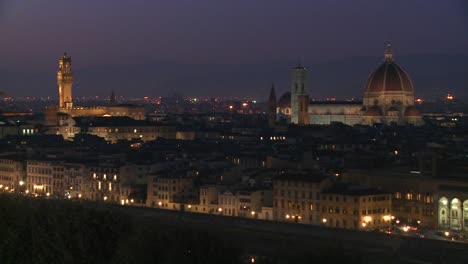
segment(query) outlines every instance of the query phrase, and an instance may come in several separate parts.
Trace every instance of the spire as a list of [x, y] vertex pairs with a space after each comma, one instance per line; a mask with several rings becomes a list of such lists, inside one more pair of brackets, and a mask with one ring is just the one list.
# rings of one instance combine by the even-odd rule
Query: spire
[[270, 94], [268, 102], [268, 124], [270, 128], [274, 128], [276, 123], [277, 105], [276, 93], [275, 92], [274, 83], [272, 83]]
[[272, 84], [269, 98], [270, 102], [272, 100], [276, 101], [276, 96], [274, 84], [273, 82]]
[[393, 54], [391, 44], [390, 42], [387, 42], [387, 47], [384, 55], [385, 61], [385, 62], [389, 63], [393, 62]]
[[113, 88], [111, 91], [110, 100], [110, 104], [113, 105], [116, 103], [115, 96]]

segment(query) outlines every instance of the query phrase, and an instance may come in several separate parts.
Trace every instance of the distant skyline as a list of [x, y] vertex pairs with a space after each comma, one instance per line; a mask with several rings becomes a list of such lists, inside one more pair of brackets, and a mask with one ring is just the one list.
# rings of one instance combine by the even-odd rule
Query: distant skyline
[[[283, 67], [288, 78], [287, 69], [299, 59], [306, 65], [318, 65], [360, 57], [380, 57], [387, 41], [391, 41], [395, 48], [397, 60], [405, 55], [430, 54], [468, 54], [468, 2], [461, 0], [438, 1], [434, 0], [354, 1], [266, 0], [229, 2], [210, 0], [188, 1], [101, 0], [97, 1], [83, 0], [78, 1], [52, 0], [48, 1], [0, 0], [0, 29], [2, 36], [0, 68], [0, 89], [12, 95], [49, 95], [56, 92], [54, 82], [58, 56], [67, 51], [73, 58], [73, 66], [77, 75], [74, 92], [78, 95], [90, 95], [98, 89], [98, 95], [105, 95], [119, 83], [106, 83], [99, 79], [99, 70], [109, 72], [113, 68], [144, 68], [145, 64], [157, 69], [166, 64], [173, 68], [178, 65], [185, 68], [204, 68], [212, 69], [212, 65], [221, 65], [221, 69], [237, 69], [245, 64], [254, 80], [250, 83], [248, 72], [240, 74], [243, 79], [233, 81], [239, 87], [238, 92], [258, 97], [262, 92], [251, 89], [262, 84], [255, 78], [262, 77], [265, 83], [278, 82], [282, 91], [288, 88], [282, 77], [277, 81], [277, 68]], [[224, 73], [223, 79], [213, 80], [213, 76], [208, 72], [204, 74], [193, 74], [193, 80], [171, 80], [155, 73], [156, 80], [144, 83], [134, 79], [138, 76], [129, 75], [127, 84], [116, 88], [118, 93], [124, 95], [144, 95], [150, 92], [163, 95], [176, 91], [188, 95], [206, 95], [216, 91], [219, 96], [232, 95], [233, 86], [229, 84], [229, 77], [238, 78], [238, 72]], [[262, 70], [258, 72], [248, 65], [272, 65], [271, 74]], [[365, 76], [356, 76], [354, 82], [363, 82], [378, 61], [370, 64]], [[452, 87], [451, 79], [440, 79], [440, 86]], [[178, 76], [175, 69], [169, 75], [173, 78], [188, 78], [191, 76]], [[13, 80], [13, 76], [23, 75], [31, 80]], [[350, 93], [344, 87], [342, 92], [347, 97]], [[454, 74], [468, 73], [467, 67], [461, 73], [457, 70]], [[84, 74], [86, 78], [80, 81], [80, 73]], [[132, 88], [132, 80], [139, 84]], [[356, 89], [352, 94], [359, 95]], [[99, 88], [92, 84], [99, 83]], [[420, 87], [416, 84], [417, 93]]]

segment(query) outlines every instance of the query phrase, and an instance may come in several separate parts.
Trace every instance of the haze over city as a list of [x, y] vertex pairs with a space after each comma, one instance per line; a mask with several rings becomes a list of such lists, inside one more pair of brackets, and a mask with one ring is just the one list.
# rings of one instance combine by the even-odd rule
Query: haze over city
[[73, 56], [76, 96], [108, 96], [113, 88], [118, 95], [133, 97], [168, 95], [178, 93], [188, 96], [231, 96], [242, 95], [264, 98], [272, 82], [276, 84], [278, 92], [289, 90], [289, 75], [287, 70], [300, 62], [310, 70], [309, 92], [312, 98], [338, 97], [343, 99], [361, 98], [365, 82], [372, 69], [381, 63], [386, 41], [392, 41], [396, 60], [412, 75], [417, 95], [428, 98], [436, 97], [450, 92], [460, 97], [466, 97], [468, 60], [468, 3], [462, 0], [444, 1], [322, 1], [238, 1], [230, 3], [211, 0], [193, 1], [59, 1], [33, 2], [20, 0], [12, 1], [0, 1], [0, 31], [2, 35], [0, 71], [0, 88], [10, 96], [47, 96], [55, 93], [56, 85], [55, 77], [57, 57], [66, 51]]

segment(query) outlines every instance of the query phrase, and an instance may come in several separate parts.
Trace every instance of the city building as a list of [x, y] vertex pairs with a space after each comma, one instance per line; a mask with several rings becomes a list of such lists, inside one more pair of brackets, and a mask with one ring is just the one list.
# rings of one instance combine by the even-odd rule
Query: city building
[[321, 224], [321, 205], [320, 192], [331, 185], [331, 183], [329, 179], [321, 173], [311, 170], [304, 170], [302, 171], [286, 171], [282, 173], [273, 180], [273, 218], [275, 221], [288, 222], [292, 222], [308, 224]]
[[272, 220], [271, 210], [267, 209], [272, 207], [272, 193], [271, 189], [264, 189], [252, 190], [244, 189], [246, 190], [230, 191], [227, 190], [218, 194], [218, 210], [221, 215], [231, 216], [244, 217], [268, 220]]
[[22, 188], [25, 184], [25, 169], [24, 162], [18, 159], [6, 158], [0, 158], [0, 189], [7, 190], [13, 190], [18, 188]]
[[183, 210], [191, 204], [196, 203], [198, 195], [194, 183], [193, 177], [181, 175], [177, 176], [168, 173], [168, 175], [148, 176], [148, 192], [147, 205], [151, 207], [155, 207], [174, 210]]
[[346, 182], [357, 183], [371, 187], [378, 187], [393, 194], [392, 205], [392, 214], [399, 223], [428, 228], [444, 228], [458, 230], [468, 230], [468, 184], [466, 180], [466, 175], [458, 174], [442, 173], [442, 176], [434, 176], [417, 170], [413, 171], [409, 169], [395, 169], [387, 171], [379, 170], [364, 171], [360, 170], [347, 172], [342, 175], [342, 180]]
[[[46, 125], [53, 126], [57, 125], [59, 120], [58, 116], [65, 114], [71, 117], [90, 116], [123, 116], [130, 117], [137, 120], [141, 120], [145, 119], [146, 112], [144, 106], [139, 106], [127, 104], [115, 104], [114, 100], [110, 105], [104, 106], [93, 106], [91, 107], [75, 106], [73, 102], [72, 92], [73, 80], [72, 62], [71, 57], [65, 52], [63, 56], [59, 57], [59, 68], [57, 74], [57, 81], [59, 92], [59, 105], [56, 107], [49, 107], [44, 111]], [[112, 96], [115, 100], [115, 95]]]
[[414, 106], [414, 91], [413, 84], [409, 75], [393, 60], [393, 52], [389, 43], [385, 52], [384, 61], [377, 69], [372, 72], [367, 81], [365, 87], [363, 102], [345, 101], [309, 101], [306, 85], [307, 81], [306, 74], [307, 70], [301, 66], [296, 67], [292, 69], [292, 78], [291, 91], [281, 96], [278, 102], [277, 112], [279, 120], [285, 119], [294, 124], [301, 125], [311, 124], [322, 125], [326, 125], [336, 122], [352, 125], [360, 124], [364, 125], [383, 124], [392, 124], [403, 125], [407, 124], [416, 125], [422, 125], [423, 122], [420, 111]]
[[54, 194], [54, 185], [55, 181], [52, 173], [53, 169], [53, 165], [51, 161], [37, 160], [27, 160], [26, 165], [26, 188], [29, 193], [44, 196], [49, 196]]
[[359, 186], [355, 186], [344, 184], [334, 184], [331, 188], [324, 190], [321, 194], [321, 220], [323, 225], [331, 227], [360, 230], [361, 229], [365, 230], [382, 229], [389, 228], [392, 224], [392, 216], [391, 212], [392, 204], [392, 194], [375, 189]]

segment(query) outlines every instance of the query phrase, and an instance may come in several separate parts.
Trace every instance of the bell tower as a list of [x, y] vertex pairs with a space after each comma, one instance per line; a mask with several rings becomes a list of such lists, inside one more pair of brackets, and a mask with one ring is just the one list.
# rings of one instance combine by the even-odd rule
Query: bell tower
[[57, 73], [57, 83], [59, 90], [59, 108], [73, 108], [72, 96], [72, 92], [73, 76], [71, 65], [71, 57], [64, 52], [64, 56], [59, 57], [59, 69]]
[[307, 116], [307, 112], [308, 102], [306, 103], [308, 97], [306, 88], [307, 76], [307, 70], [299, 64], [299, 65], [291, 70], [291, 123], [296, 124], [300, 124], [307, 123], [304, 116]]

